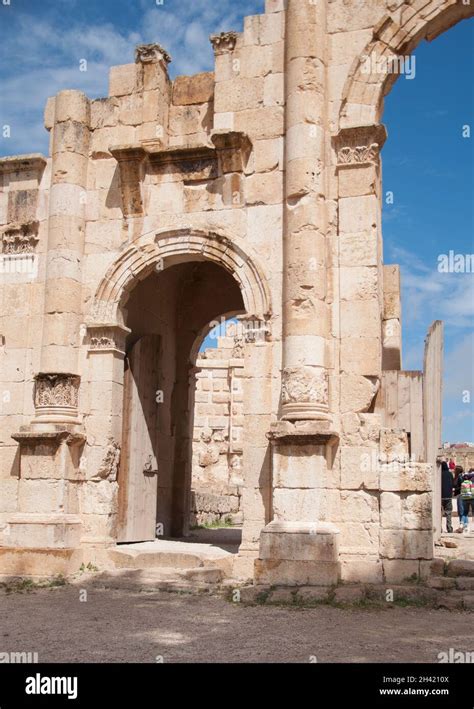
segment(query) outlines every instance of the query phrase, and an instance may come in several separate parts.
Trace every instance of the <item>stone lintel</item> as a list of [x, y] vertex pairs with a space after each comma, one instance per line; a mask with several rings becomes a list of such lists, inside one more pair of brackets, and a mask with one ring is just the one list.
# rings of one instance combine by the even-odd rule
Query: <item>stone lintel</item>
[[378, 160], [380, 151], [384, 144], [387, 137], [387, 132], [384, 124], [373, 124], [340, 129], [339, 133], [332, 138], [337, 155], [337, 167], [353, 167], [370, 164], [376, 164]]
[[47, 159], [40, 153], [34, 153], [30, 154], [18, 155], [0, 158], [0, 174], [6, 174], [15, 172], [35, 170], [39, 173], [43, 171], [47, 163]]
[[270, 431], [266, 434], [268, 439], [275, 444], [317, 445], [334, 444], [339, 438], [339, 434], [331, 428], [331, 421], [327, 420], [301, 420], [293, 422], [285, 419], [272, 423]]

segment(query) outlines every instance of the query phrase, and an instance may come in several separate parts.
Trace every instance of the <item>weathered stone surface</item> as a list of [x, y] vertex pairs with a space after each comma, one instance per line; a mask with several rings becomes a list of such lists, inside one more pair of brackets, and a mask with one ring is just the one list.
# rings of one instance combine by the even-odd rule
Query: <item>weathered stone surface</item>
[[172, 99], [174, 105], [188, 105], [206, 103], [210, 102], [213, 98], [214, 92], [214, 74], [210, 72], [189, 76], [177, 76], [173, 83], [173, 95]]
[[447, 570], [446, 572], [448, 576], [457, 577], [459, 576], [474, 577], [474, 561], [470, 560], [451, 560], [447, 565]]
[[[265, 0], [266, 12], [245, 18], [242, 33], [231, 30], [211, 37], [215, 71], [169, 79], [167, 50], [156, 43], [136, 47], [135, 62], [111, 68], [108, 97], [90, 99], [79, 91], [65, 90], [47, 100], [44, 119], [50, 138], [50, 158], [35, 153], [0, 158], [0, 523], [6, 529], [16, 514], [8, 544], [18, 545], [18, 555], [4, 556], [4, 564], [37, 568], [38, 557], [22, 557], [21, 551], [35, 544], [101, 549], [117, 541], [155, 540], [156, 534], [186, 535], [190, 526], [233, 525], [227, 530], [190, 530], [198, 534], [224, 536], [238, 553], [224, 569], [189, 567], [180, 580], [184, 583], [219, 583], [223, 573], [276, 586], [279, 602], [294, 602], [293, 589], [322, 584], [321, 600], [338, 581], [399, 584], [407, 578], [443, 577], [438, 590], [472, 591], [465, 568], [431, 562], [440, 504], [433, 468], [435, 451], [424, 438], [421, 392], [431, 401], [429, 431], [439, 429], [435, 387], [441, 349], [440, 324], [430, 330], [425, 377], [401, 374], [400, 267], [383, 263], [381, 151], [388, 134], [379, 120], [384, 98], [395, 78], [364, 70], [364, 54], [400, 56], [473, 12], [466, 3], [439, 4], [367, 2]], [[202, 341], [223, 319], [238, 318], [234, 332], [222, 334], [217, 347], [199, 352]], [[46, 556], [46, 566], [67, 568], [69, 560]], [[335, 600], [357, 596], [358, 590], [342, 586]]]

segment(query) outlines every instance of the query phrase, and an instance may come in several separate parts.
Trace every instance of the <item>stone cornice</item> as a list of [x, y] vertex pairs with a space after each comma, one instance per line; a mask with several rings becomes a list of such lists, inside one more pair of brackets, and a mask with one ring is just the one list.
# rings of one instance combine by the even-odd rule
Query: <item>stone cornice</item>
[[0, 174], [6, 174], [16, 172], [21, 172], [35, 170], [39, 173], [43, 171], [47, 163], [47, 159], [40, 153], [33, 153], [31, 154], [17, 155], [0, 158]]

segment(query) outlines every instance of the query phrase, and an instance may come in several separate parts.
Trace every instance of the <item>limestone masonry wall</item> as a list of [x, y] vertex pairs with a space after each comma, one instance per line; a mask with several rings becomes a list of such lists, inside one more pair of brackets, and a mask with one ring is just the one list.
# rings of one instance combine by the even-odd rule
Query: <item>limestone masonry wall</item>
[[[104, 560], [117, 541], [147, 541], [159, 534], [182, 537], [191, 525], [225, 519], [243, 520], [242, 542], [232, 570], [235, 577], [273, 585], [333, 584], [341, 581], [391, 581], [428, 573], [433, 553], [433, 506], [437, 507], [436, 453], [439, 445], [442, 325], [430, 329], [428, 375], [420, 373], [409, 404], [425, 420], [399, 426], [383, 382], [408, 382], [401, 374], [401, 320], [399, 268], [383, 263], [381, 219], [381, 153], [387, 134], [381, 120], [384, 98], [396, 76], [364, 73], [364, 55], [402, 56], [474, 12], [471, 6], [450, 0], [424, 2], [373, 0], [267, 0], [265, 13], [245, 18], [242, 32], [230, 31], [211, 37], [215, 58], [214, 71], [171, 79], [167, 70], [171, 58], [159, 43], [136, 47], [135, 62], [110, 68], [108, 97], [91, 100], [79, 91], [62, 91], [47, 101], [44, 126], [50, 133], [50, 153], [0, 158], [0, 573], [70, 572], [84, 560]], [[238, 316], [243, 327], [238, 340], [222, 338], [218, 348], [196, 357], [194, 344], [212, 320]], [[418, 457], [410, 455], [416, 429]]]

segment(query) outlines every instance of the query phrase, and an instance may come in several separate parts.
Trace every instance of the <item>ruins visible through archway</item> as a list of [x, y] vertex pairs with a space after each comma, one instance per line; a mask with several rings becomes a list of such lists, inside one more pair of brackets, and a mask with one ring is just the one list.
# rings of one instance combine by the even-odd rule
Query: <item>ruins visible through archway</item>
[[134, 287], [128, 300], [124, 322], [130, 331], [126, 345], [126, 369], [124, 393], [123, 444], [119, 476], [119, 542], [151, 541], [157, 536], [180, 537], [187, 534], [190, 522], [192, 437], [196, 370], [193, 361], [193, 349], [196, 339], [207, 323], [228, 312], [243, 312], [243, 300], [238, 284], [224, 268], [208, 261], [186, 260], [163, 270], [156, 270]]

